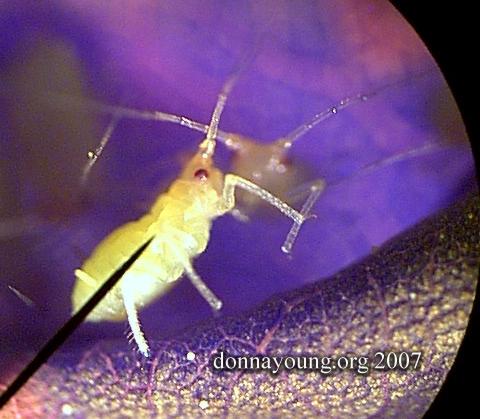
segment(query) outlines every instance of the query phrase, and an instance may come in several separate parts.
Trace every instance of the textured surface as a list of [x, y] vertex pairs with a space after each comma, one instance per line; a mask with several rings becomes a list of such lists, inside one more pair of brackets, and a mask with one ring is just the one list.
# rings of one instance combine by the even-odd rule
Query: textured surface
[[[479, 218], [479, 199], [473, 198], [432, 217], [391, 241], [361, 262], [324, 281], [273, 299], [253, 311], [235, 319], [222, 319], [187, 332], [176, 340], [153, 344], [153, 360], [146, 362], [131, 350], [116, 342], [100, 344], [79, 354], [57, 354], [49, 365], [42, 368], [2, 414], [6, 417], [15, 413], [27, 416], [36, 414], [115, 417], [161, 415], [197, 417], [204, 411], [215, 416], [249, 414], [267, 417], [274, 415], [321, 415], [325, 417], [387, 417], [392, 416], [419, 417], [431, 403], [452, 364], [467, 325], [477, 282], [480, 247], [478, 228]], [[344, 371], [327, 376], [317, 373], [282, 372], [276, 376], [266, 373], [214, 372], [210, 363], [219, 348], [233, 354], [295, 355], [299, 353], [321, 355], [371, 355], [377, 350], [422, 351], [423, 357], [420, 369], [405, 371], [375, 371], [365, 375]], [[195, 360], [189, 361], [186, 354], [191, 351], [196, 354]]]

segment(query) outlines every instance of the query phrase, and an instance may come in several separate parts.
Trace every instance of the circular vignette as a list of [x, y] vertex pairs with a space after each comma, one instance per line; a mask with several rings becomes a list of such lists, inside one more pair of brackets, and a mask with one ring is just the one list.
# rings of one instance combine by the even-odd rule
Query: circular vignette
[[[298, 275], [298, 266], [310, 266], [300, 260], [295, 265], [271, 256], [279, 248], [285, 223], [277, 219], [256, 221], [248, 228], [223, 219], [212, 235], [212, 249], [200, 260], [202, 275], [212, 279], [210, 283], [228, 303], [226, 313], [238, 312], [259, 302], [276, 292], [287, 290], [330, 274], [369, 251], [372, 244], [379, 242], [454, 198], [455, 187], [444, 197], [428, 198], [423, 192], [431, 186], [419, 185], [420, 192], [411, 199], [417, 203], [419, 195], [428, 202], [425, 208], [412, 214], [399, 212], [385, 232], [378, 233], [378, 217], [391, 213], [393, 198], [381, 203], [391, 187], [396, 197], [408, 208], [405, 198], [410, 192], [392, 182], [404, 172], [394, 172], [383, 176], [390, 182], [388, 187], [368, 182], [349, 189], [332, 190], [319, 202], [318, 215], [324, 226], [312, 230], [300, 244], [299, 257], [309, 258], [305, 249], [315, 236], [320, 236], [315, 259], [319, 266], [304, 275]], [[149, 35], [153, 28], [139, 26], [138, 21], [147, 11], [134, 10], [125, 43], [120, 47], [116, 41], [122, 33], [114, 12], [111, 16], [107, 6], [93, 11], [77, 6], [78, 17], [74, 17], [69, 6], [58, 6], [58, 12], [80, 29], [72, 35], [59, 23], [56, 32], [73, 44], [87, 69], [87, 85], [103, 100], [117, 103], [128, 98], [127, 104], [151, 107], [189, 114], [202, 122], [207, 118], [221, 83], [241, 57], [243, 48], [251, 38], [245, 26], [236, 24], [236, 45], [227, 49], [222, 37], [233, 22], [227, 18], [216, 29], [220, 34], [197, 40], [193, 45], [198, 51], [190, 56], [187, 47], [195, 36], [181, 31], [189, 31], [188, 14], [200, 13], [193, 8], [180, 17], [184, 23], [176, 28], [171, 24], [166, 28], [182, 35], [166, 37], [164, 45]], [[298, 25], [273, 35], [271, 41], [279, 43], [275, 49], [262, 54], [237, 90], [233, 93], [222, 121], [229, 130], [268, 140], [297, 125], [313, 112], [327, 107], [343, 96], [377, 88], [424, 68], [425, 51], [418, 50], [417, 61], [390, 68], [378, 64], [386, 51], [380, 47], [369, 49], [369, 44], [363, 45], [366, 57], [353, 53], [359, 27], [352, 20], [342, 19], [341, 14], [322, 5], [323, 20], [322, 30], [315, 32], [311, 18], [305, 30], [307, 37], [297, 35]], [[173, 127], [158, 128], [148, 125], [143, 129], [133, 122], [126, 122], [98, 171], [104, 178], [110, 195], [103, 196], [93, 188], [93, 206], [69, 218], [66, 229], [49, 231], [49, 244], [27, 243], [32, 266], [24, 275], [30, 279], [33, 268], [45, 288], [28, 293], [44, 307], [51, 307], [49, 320], [40, 336], [48, 335], [68, 312], [68, 277], [81, 259], [69, 249], [58, 251], [57, 244], [69, 242], [74, 235], [81, 244], [80, 253], [85, 255], [110, 228], [145, 210], [132, 203], [123, 209], [116, 204], [144, 189], [155, 189], [160, 177], [136, 174], [135, 184], [123, 191], [117, 186], [128, 182], [132, 173], [138, 173], [138, 166], [151, 167], [168, 153], [173, 161], [176, 152], [198, 144], [198, 136]], [[402, 131], [398, 116], [405, 118], [429, 113], [414, 100], [419, 91], [432, 93], [428, 82], [414, 79], [413, 84], [384, 97], [342, 114], [328, 126], [318, 127], [323, 141], [315, 137], [299, 147], [295, 155], [319, 176], [352, 173], [371, 157], [380, 158], [393, 154], [414, 143], [402, 142], [413, 130]], [[146, 329], [160, 336], [176, 333], [177, 328], [210, 316], [208, 309], [187, 283], [182, 283], [174, 292], [144, 314]], [[269, 259], [268, 275], [256, 272], [259, 265], [248, 248], [262, 238], [269, 239], [260, 242]], [[358, 203], [366, 193], [374, 198], [369, 206], [376, 217], [363, 213]], [[200, 27], [207, 27], [209, 20], [218, 21], [221, 16], [206, 9], [200, 16]], [[220, 260], [232, 268], [236, 280], [211, 268]], [[212, 62], [202, 54], [202, 43], [214, 52]], [[56, 21], [49, 11], [40, 10], [39, 19]], [[145, 51], [133, 51], [138, 38], [144, 40]], [[392, 21], [396, 21], [387, 6], [377, 5]], [[246, 254], [244, 261], [228, 259], [230, 254]], [[343, 12], [349, 7], [359, 13], [361, 8], [345, 1]], [[61, 298], [49, 300], [56, 289], [62, 289]], [[165, 179], [175, 175], [175, 169], [165, 168]], [[372, 130], [376, 120], [386, 119], [385, 125]], [[327, 39], [333, 32], [333, 40], [322, 44], [311, 39]], [[239, 244], [226, 251], [222, 249], [224, 242]], [[356, 160], [345, 159], [344, 145]], [[165, 51], [165, 62], [155, 57], [158, 51]], [[349, 245], [352, 238], [360, 243], [360, 250]], [[285, 3], [281, 9], [287, 17], [291, 12]], [[303, 19], [309, 20], [308, 11], [298, 11]], [[158, 325], [158, 318], [168, 319], [169, 324]], [[70, 152], [69, 157], [82, 156], [80, 151]], [[94, 186], [102, 183], [100, 175], [94, 179]], [[388, 141], [377, 141], [389, 131]], [[33, 329], [23, 322], [27, 335]], [[341, 261], [334, 262], [336, 253], [341, 255]], [[158, 148], [152, 144], [158, 139], [162, 141]], [[428, 160], [417, 170], [430, 166]], [[117, 327], [111, 335], [118, 335], [121, 329]], [[279, 268], [272, 274], [271, 267], [277, 264]], [[104, 335], [104, 330], [97, 329], [98, 336]], [[129, 101], [135, 94], [142, 98]], [[185, 308], [185, 298], [192, 304]], [[405, 111], [415, 103], [414, 110]], [[394, 107], [386, 107], [393, 100]], [[444, 160], [435, 164], [442, 167]]]

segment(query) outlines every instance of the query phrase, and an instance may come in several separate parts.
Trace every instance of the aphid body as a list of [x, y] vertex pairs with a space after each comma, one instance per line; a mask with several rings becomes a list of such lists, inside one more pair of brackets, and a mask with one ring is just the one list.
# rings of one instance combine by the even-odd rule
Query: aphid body
[[73, 312], [77, 311], [104, 282], [140, 247], [151, 239], [151, 243], [120, 280], [88, 317], [88, 321], [120, 321], [127, 318], [139, 349], [145, 356], [149, 356], [149, 348], [138, 321], [137, 309], [145, 306], [164, 293], [168, 287], [185, 273], [214, 310], [220, 310], [222, 303], [203, 282], [192, 266], [192, 259], [205, 251], [208, 243], [212, 220], [232, 210], [235, 205], [234, 191], [237, 186], [256, 195], [278, 209], [295, 222], [287, 239], [290, 244], [307, 215], [307, 211], [298, 212], [285, 203], [254, 183], [234, 174], [224, 174], [214, 165], [213, 157], [219, 119], [235, 78], [229, 78], [219, 96], [206, 136], [196, 153], [186, 166], [178, 179], [155, 202], [148, 213], [136, 221], [130, 222], [116, 229], [99, 244], [80, 269], [75, 270], [77, 280], [72, 294]]
[[[219, 208], [219, 195], [214, 185], [218, 188], [222, 183], [222, 174], [213, 167], [211, 162], [196, 156], [186, 167], [181, 177], [173, 183], [168, 191], [161, 195], [152, 206], [149, 212], [138, 220], [130, 222], [118, 228], [102, 241], [77, 273], [84, 272], [93, 278], [106, 279], [137, 249], [150, 238], [154, 237], [150, 246], [124, 277], [123, 282], [127, 282], [131, 278], [135, 280], [133, 292], [136, 296], [135, 301], [142, 306], [149, 303], [165, 290], [169, 282], [175, 281], [183, 272], [186, 261], [203, 252], [207, 246], [211, 222], [216, 216], [221, 215]], [[110, 292], [102, 303], [97, 306], [90, 315], [89, 320], [96, 321], [124, 319], [126, 314], [123, 305], [121, 292], [117, 286], [114, 292]], [[98, 287], [97, 280], [90, 284], [88, 280], [77, 281], [73, 296], [74, 309], [84, 303], [84, 297], [90, 290]], [[209, 176], [194, 176], [197, 170], [206, 170]]]

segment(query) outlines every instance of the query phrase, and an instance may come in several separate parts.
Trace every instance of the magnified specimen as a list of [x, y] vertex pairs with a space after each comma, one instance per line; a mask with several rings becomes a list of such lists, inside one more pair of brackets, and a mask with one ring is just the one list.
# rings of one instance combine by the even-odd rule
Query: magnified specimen
[[[180, 9], [176, 3], [119, 6], [69, 2], [2, 9], [2, 79], [7, 81], [1, 103], [9, 117], [2, 125], [2, 247], [2, 350], [16, 354], [34, 351], [68, 317], [74, 269], [80, 266], [99, 242], [117, 227], [144, 214], [153, 200], [180, 173], [181, 153], [191, 153], [203, 136], [176, 124], [120, 119], [108, 147], [91, 172], [86, 197], [78, 187], [87, 150], [94, 149], [110, 116], [98, 122], [96, 113], [45, 104], [45, 92], [61, 93], [76, 97], [94, 96], [97, 102], [170, 112], [207, 124], [215, 98], [225, 80], [261, 31], [264, 35], [263, 46], [251, 68], [242, 75], [221, 118], [221, 129], [267, 144], [348, 96], [378, 92], [371, 99], [351, 106], [309, 131], [291, 150], [292, 166], [303, 173], [293, 177], [301, 183], [324, 178], [326, 187], [313, 208], [316, 218], [305, 224], [290, 260], [279, 250], [289, 226], [281, 216], [255, 209], [248, 211], [248, 224], [224, 217], [215, 223], [208, 248], [196, 261], [196, 269], [225, 304], [221, 314], [238, 316], [276, 294], [311, 284], [366, 256], [394, 235], [460, 198], [472, 183], [473, 165], [460, 118], [442, 77], [416, 35], [387, 2], [336, 2], [335, 6], [319, 0], [300, 7], [284, 2], [191, 4]], [[183, 360], [183, 350], [191, 349], [197, 367], [206, 359], [194, 344], [171, 345], [172, 340], [184, 341], [179, 330], [211, 318], [210, 309], [185, 281], [143, 312], [144, 325], [155, 344], [154, 352], [160, 354], [165, 344], [173, 360]], [[437, 303], [426, 307], [460, 306], [457, 318], [434, 323], [425, 308], [386, 312], [391, 330], [401, 329], [407, 313], [415, 313], [424, 329], [415, 329], [419, 348], [442, 331], [455, 335], [447, 351], [451, 360], [463, 333], [474, 288], [465, 278], [463, 294], [444, 292], [440, 297], [430, 288]], [[138, 384], [150, 390], [148, 404], [173, 412], [182, 406], [178, 390], [158, 391], [159, 377], [144, 381], [145, 374], [131, 370], [138, 354], [115, 339], [115, 347], [92, 349], [107, 363], [112, 358], [116, 377], [131, 393], [132, 406], [142, 408], [142, 402], [134, 396]], [[355, 325], [354, 312], [346, 309], [376, 288], [353, 268], [341, 276], [345, 298], [332, 298], [328, 310], [340, 310]], [[69, 403], [75, 409], [77, 394], [108, 409], [100, 381], [107, 376], [87, 355], [78, 366], [79, 377], [87, 365], [100, 390], [91, 398], [84, 386], [66, 386], [57, 403], [43, 401], [54, 409]], [[118, 338], [126, 326], [105, 324], [82, 327], [63, 350], [89, 351], [99, 339]], [[289, 373], [268, 383], [290, 388], [278, 401], [292, 407], [309, 405], [299, 390], [307, 391], [311, 384], [297, 382], [298, 375]], [[433, 143], [446, 146], [425, 154], [355, 176], [366, 165]], [[366, 321], [358, 326], [359, 346], [348, 347], [356, 332], [348, 330], [342, 350], [359, 351], [376, 332], [375, 305]], [[76, 358], [68, 356], [39, 380], [48, 386], [76, 368]], [[342, 412], [379, 412], [373, 399], [347, 397]], [[200, 389], [190, 405], [194, 408], [221, 408]], [[239, 166], [218, 145], [219, 168], [228, 173]], [[326, 382], [347, 396], [350, 372]], [[403, 400], [419, 392], [411, 384], [400, 397], [394, 390], [377, 402]], [[391, 301], [416, 301], [399, 286], [391, 286]], [[384, 265], [374, 272], [378, 281], [398, 281]], [[215, 322], [207, 330], [205, 348], [218, 342]], [[288, 302], [300, 325], [308, 308]], [[14, 288], [33, 301], [33, 309], [8, 288]], [[243, 379], [268, 380], [269, 375], [239, 375], [240, 384]], [[336, 334], [329, 345], [308, 347], [335, 352]], [[330, 392], [323, 402], [310, 400], [310, 408], [335, 400]], [[153, 357], [162, 372], [176, 367]], [[214, 373], [206, 367], [198, 370], [198, 381]], [[329, 299], [330, 286], [324, 285], [318, 298]], [[316, 341], [307, 332], [313, 325], [301, 328], [309, 343]], [[432, 383], [437, 390], [444, 376], [442, 371]], [[294, 344], [278, 349], [278, 353], [294, 351]], [[333, 333], [338, 323], [321, 323]], [[123, 368], [115, 353], [128, 357]], [[421, 239], [424, 230], [416, 230], [412, 240]], [[424, 280], [453, 282], [426, 275]], [[260, 326], [255, 334], [261, 341], [264, 337]], [[261, 346], [270, 354], [274, 346]], [[373, 385], [369, 377], [357, 379]], [[251, 395], [241, 386], [236, 391]], [[383, 380], [396, 376], [383, 373]]]

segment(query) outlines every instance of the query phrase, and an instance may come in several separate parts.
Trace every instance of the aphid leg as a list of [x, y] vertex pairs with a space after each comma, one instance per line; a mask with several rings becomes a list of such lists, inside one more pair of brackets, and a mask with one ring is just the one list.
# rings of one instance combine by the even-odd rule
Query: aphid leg
[[310, 199], [307, 197], [319, 189], [319, 196], [323, 192], [327, 185], [327, 183], [324, 178], [319, 178], [314, 180], [304, 182], [300, 185], [297, 186], [290, 190], [285, 193], [286, 196], [290, 202], [299, 202], [305, 199]]
[[280, 199], [276, 197], [266, 190], [252, 182], [239, 176], [232, 174], [226, 174], [224, 181], [223, 195], [224, 207], [221, 211], [230, 211], [234, 208], [235, 202], [234, 191], [235, 193], [235, 187], [238, 187], [256, 195], [260, 198], [276, 208], [281, 212], [296, 222], [300, 224], [304, 222], [305, 218], [297, 211]]
[[88, 274], [82, 270], [81, 269], [77, 269], [74, 271], [75, 277], [84, 282], [88, 285], [93, 288], [96, 288], [97, 286], [97, 282]]
[[88, 161], [84, 167], [80, 183], [83, 187], [86, 184], [89, 174], [93, 166], [101, 155], [105, 147], [110, 139], [113, 132], [121, 117], [115, 113], [107, 128], [98, 145], [95, 150], [91, 150], [87, 153]]
[[144, 356], [148, 358], [150, 354], [148, 343], [141, 328], [140, 320], [139, 321], [134, 299], [131, 297], [135, 294], [130, 290], [131, 284], [124, 280], [121, 287], [124, 304], [127, 314], [128, 321], [135, 341], [137, 345], [139, 350]]
[[18, 297], [21, 301], [27, 305], [27, 306], [32, 307], [35, 305], [33, 301], [23, 293], [13, 286], [11, 285], [7, 285], [8, 289]]
[[256, 195], [260, 198], [276, 208], [295, 222], [287, 237], [282, 249], [285, 253], [289, 253], [283, 247], [290, 251], [294, 241], [299, 232], [301, 226], [308, 217], [308, 213], [323, 189], [323, 184], [318, 184], [312, 185], [312, 190], [300, 213], [278, 198], [273, 195], [269, 192], [252, 182], [233, 174], [227, 174], [225, 177], [223, 193], [224, 206], [223, 211], [229, 211], [234, 208], [235, 202], [234, 191], [237, 186], [247, 191]]
[[[325, 187], [325, 182], [321, 179], [316, 181], [311, 184], [310, 188], [310, 192], [305, 202], [304, 203], [300, 212], [304, 219], [314, 216], [310, 212], [313, 206], [323, 191]], [[284, 253], [290, 254], [301, 227], [301, 224], [294, 221], [294, 222], [286, 238], [284, 243], [281, 248]]]
[[403, 161], [410, 159], [410, 158], [430, 154], [432, 151], [439, 150], [445, 147], [445, 144], [434, 142], [428, 142], [418, 147], [409, 149], [388, 157], [373, 162], [368, 164], [360, 169], [356, 174], [364, 174], [382, 167], [384, 167]]
[[221, 300], [217, 297], [215, 295], [208, 287], [201, 278], [196, 272], [191, 264], [187, 263], [184, 268], [187, 275], [192, 283], [205, 300], [206, 300], [213, 310], [217, 311], [221, 309], [223, 304]]

